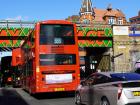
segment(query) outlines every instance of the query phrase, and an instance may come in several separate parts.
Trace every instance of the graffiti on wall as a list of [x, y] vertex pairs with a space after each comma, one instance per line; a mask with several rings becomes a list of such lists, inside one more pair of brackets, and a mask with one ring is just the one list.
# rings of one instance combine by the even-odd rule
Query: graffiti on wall
[[[100, 37], [98, 38], [103, 37], [113, 37], [112, 30], [112, 28], [97, 28], [83, 27], [79, 27], [77, 28], [78, 36], [79, 37]], [[32, 30], [31, 28], [0, 28], [0, 37], [3, 36], [13, 37], [15, 36], [20, 37], [29, 35]], [[78, 43], [79, 47], [112, 47], [112, 40], [79, 40]], [[11, 40], [7, 39], [9, 40], [5, 39], [7, 40], [0, 39], [0, 47], [19, 47], [21, 44], [22, 40]]]
[[22, 40], [0, 40], [0, 47], [19, 47]]
[[[78, 33], [78, 37], [80, 38], [81, 36], [82, 38], [81, 40], [79, 39], [78, 42], [79, 47], [112, 47], [113, 45], [113, 41], [112, 39], [113, 35], [112, 28], [98, 28], [82, 27], [78, 27], [77, 29]], [[92, 37], [96, 37], [99, 38], [95, 40], [94, 38], [93, 40]], [[88, 40], [86, 38], [88, 38], [86, 37], [92, 38]], [[103, 37], [106, 39], [99, 39]]]
[[30, 28], [14, 28], [10, 27], [12, 28], [0, 28], [0, 36], [27, 36], [30, 31], [32, 31], [32, 29]]
[[79, 47], [112, 47], [113, 45], [112, 40], [78, 40], [78, 43]]
[[112, 28], [97, 28], [83, 27], [78, 27], [77, 29], [78, 35], [78, 37], [82, 36], [83, 37], [112, 37], [113, 35]]
[[[21, 45], [22, 39], [21, 41], [19, 37], [23, 37], [29, 35], [30, 33], [31, 31], [32, 33], [32, 29], [30, 28], [14, 28], [10, 27], [12, 28], [0, 28], [0, 47], [19, 47]], [[14, 40], [10, 40], [8, 39], [12, 38], [15, 37]], [[6, 37], [8, 38], [6, 39], [5, 40]], [[5, 38], [3, 39], [4, 36]]]

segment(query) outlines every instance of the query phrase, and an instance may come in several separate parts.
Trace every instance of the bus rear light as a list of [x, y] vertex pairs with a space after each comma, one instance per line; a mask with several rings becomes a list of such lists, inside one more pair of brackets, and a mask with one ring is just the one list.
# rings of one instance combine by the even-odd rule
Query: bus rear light
[[118, 99], [120, 99], [122, 92], [122, 85], [120, 84], [118, 84]]
[[78, 77], [80, 77], [80, 74], [78, 74]]
[[39, 73], [40, 71], [39, 66], [36, 67], [36, 72]]

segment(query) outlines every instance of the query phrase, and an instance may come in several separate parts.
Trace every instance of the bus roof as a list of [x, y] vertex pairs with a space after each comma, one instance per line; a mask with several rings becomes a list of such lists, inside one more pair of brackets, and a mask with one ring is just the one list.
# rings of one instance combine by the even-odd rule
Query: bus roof
[[39, 22], [37, 23], [44, 24], [72, 24], [74, 23], [64, 20], [48, 20]]

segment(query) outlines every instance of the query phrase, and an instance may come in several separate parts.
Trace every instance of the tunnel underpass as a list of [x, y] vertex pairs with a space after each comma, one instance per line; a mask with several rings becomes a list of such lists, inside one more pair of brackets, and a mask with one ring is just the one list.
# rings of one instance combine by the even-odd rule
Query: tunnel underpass
[[[0, 83], [2, 86], [6, 86], [4, 85], [8, 83], [7, 82], [8, 79], [13, 82], [17, 76], [18, 71], [17, 69], [19, 68], [11, 66], [12, 60], [12, 53], [13, 49], [21, 48], [20, 47], [21, 45], [24, 41], [30, 32], [32, 32], [35, 24], [34, 20], [33, 22], [29, 21], [21, 21], [5, 20], [1, 20], [0, 23], [0, 66], [1, 64], [0, 69]], [[10, 80], [11, 77], [14, 80]], [[10, 53], [7, 53], [8, 52]]]

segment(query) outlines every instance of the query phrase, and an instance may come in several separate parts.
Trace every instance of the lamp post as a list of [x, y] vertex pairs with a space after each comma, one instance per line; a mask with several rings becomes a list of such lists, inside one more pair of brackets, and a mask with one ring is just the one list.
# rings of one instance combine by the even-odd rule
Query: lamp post
[[123, 55], [123, 53], [119, 53], [121, 54], [114, 55], [111, 57], [112, 65], [113, 73], [115, 70], [115, 64], [114, 59], [122, 55]]

